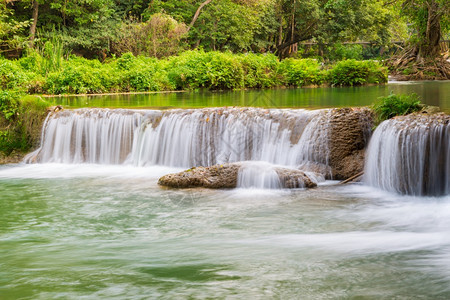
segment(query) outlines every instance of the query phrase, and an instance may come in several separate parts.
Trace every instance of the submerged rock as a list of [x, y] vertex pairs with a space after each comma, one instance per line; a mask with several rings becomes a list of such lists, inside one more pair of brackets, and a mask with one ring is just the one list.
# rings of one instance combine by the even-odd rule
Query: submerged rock
[[[238, 182], [239, 172], [249, 164], [240, 162], [238, 163], [229, 163], [207, 167], [197, 167], [186, 170], [179, 173], [165, 175], [159, 179], [158, 184], [165, 186], [177, 188], [183, 188], [200, 187], [216, 189], [223, 188], [234, 188], [238, 187]], [[279, 184], [279, 188], [311, 188], [317, 186], [313, 176], [299, 170], [292, 169], [274, 166], [272, 170], [278, 175]]]

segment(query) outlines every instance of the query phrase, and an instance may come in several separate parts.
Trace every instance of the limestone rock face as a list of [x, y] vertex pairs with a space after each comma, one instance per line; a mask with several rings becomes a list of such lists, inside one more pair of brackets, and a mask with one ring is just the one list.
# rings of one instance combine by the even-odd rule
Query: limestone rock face
[[[158, 184], [165, 186], [177, 188], [183, 188], [200, 187], [216, 189], [223, 188], [236, 188], [238, 184], [238, 178], [240, 169], [243, 167], [243, 163], [228, 163], [221, 165], [216, 165], [208, 167], [198, 167], [189, 169], [179, 173], [165, 175], [159, 179]], [[293, 169], [278, 167], [274, 167], [273, 169], [278, 175], [280, 182], [282, 188], [309, 188], [316, 187], [317, 183], [312, 178], [316, 176], [309, 176], [303, 171]]]
[[332, 178], [340, 180], [346, 179], [354, 175], [363, 171], [364, 167], [364, 150], [367, 145], [372, 132], [373, 123], [373, 114], [371, 110], [367, 108], [342, 108], [338, 109], [332, 109], [330, 114], [329, 129], [329, 154], [328, 163], [332, 170]]

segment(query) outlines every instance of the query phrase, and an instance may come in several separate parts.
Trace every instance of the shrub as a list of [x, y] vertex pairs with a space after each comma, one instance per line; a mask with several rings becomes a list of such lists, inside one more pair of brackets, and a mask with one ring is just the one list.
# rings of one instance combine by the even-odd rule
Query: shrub
[[376, 61], [357, 61], [352, 59], [338, 62], [329, 72], [329, 79], [330, 83], [334, 86], [354, 86], [372, 83], [376, 84], [381, 83], [387, 82], [387, 70], [383, 67]]
[[0, 89], [24, 89], [28, 81], [33, 77], [30, 73], [25, 71], [18, 62], [0, 58]]
[[15, 149], [19, 149], [23, 148], [22, 145], [20, 127], [16, 125], [18, 123], [17, 118], [19, 115], [20, 106], [19, 105], [18, 98], [19, 96], [17, 92], [7, 91], [0, 91], [0, 151], [7, 155], [8, 155]]
[[406, 115], [418, 111], [422, 108], [421, 104], [420, 99], [417, 94], [412, 94], [408, 95], [402, 94], [399, 95], [391, 93], [388, 97], [380, 97], [378, 101], [372, 105], [372, 109], [373, 109], [376, 115], [377, 119], [377, 123], [379, 123], [390, 118], [401, 115]]
[[230, 53], [214, 52], [209, 52], [209, 57], [208, 61], [206, 65], [206, 75], [209, 80], [209, 84], [208, 88], [213, 89], [233, 89], [240, 88], [244, 87], [244, 71], [241, 63], [236, 56]]
[[273, 54], [267, 54], [261, 55], [250, 53], [248, 53], [239, 57], [241, 62], [244, 73], [244, 86], [248, 88], [266, 88], [275, 86], [279, 84], [277, 77], [277, 69], [280, 64], [277, 57]]
[[210, 83], [207, 74], [207, 63], [209, 58], [204, 51], [186, 51], [177, 56], [173, 56], [168, 59], [166, 66], [166, 71], [167, 69], [169, 79], [178, 90], [189, 89], [193, 89], [210, 86]]
[[187, 51], [178, 56], [169, 58], [168, 62], [166, 65], [169, 79], [177, 89], [195, 89], [199, 88], [220, 89], [232, 89], [244, 87], [244, 70], [241, 62], [237, 55], [229, 53], [196, 51]]
[[128, 70], [133, 67], [135, 60], [135, 56], [130, 52], [129, 52], [122, 54], [122, 56], [121, 57], [117, 59], [116, 63], [119, 70]]
[[321, 66], [317, 60], [313, 59], [285, 59], [280, 63], [280, 67], [279, 72], [283, 78], [283, 80], [287, 85], [300, 86], [315, 84], [319, 85], [323, 82], [324, 78], [324, 74], [321, 70]]
[[11, 120], [18, 112], [18, 92], [8, 91], [4, 90], [6, 91], [0, 91], [0, 112], [3, 118], [7, 120]]
[[89, 60], [78, 57], [72, 57], [64, 63], [61, 70], [54, 72], [48, 74], [44, 88], [48, 92], [56, 94], [71, 93], [79, 94], [84, 93], [100, 93], [110, 91], [115, 85], [115, 77], [111, 71], [109, 65], [100, 63], [98, 60]]

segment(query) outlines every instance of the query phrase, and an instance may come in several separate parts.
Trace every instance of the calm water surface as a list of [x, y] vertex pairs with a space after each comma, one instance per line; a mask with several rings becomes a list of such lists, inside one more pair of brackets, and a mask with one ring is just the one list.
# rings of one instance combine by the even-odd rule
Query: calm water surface
[[442, 110], [450, 113], [450, 81], [431, 81], [429, 82], [392, 82], [386, 85], [362, 87], [282, 89], [217, 92], [192, 92], [170, 93], [142, 94], [98, 96], [84, 96], [51, 98], [55, 104], [59, 104], [69, 107], [118, 107], [123, 108], [127, 107], [144, 108], [186, 108], [232, 106], [250, 106], [284, 108], [315, 108], [361, 106], [370, 105], [381, 96], [388, 96], [391, 92], [408, 94], [413, 93], [418, 94], [426, 104], [440, 106]]
[[315, 299], [450, 299], [450, 198], [412, 198], [385, 193], [359, 185], [341, 186], [321, 186], [317, 189], [288, 191], [252, 190], [212, 190], [196, 189], [180, 191], [157, 187], [157, 177], [177, 170], [157, 167], [138, 168], [121, 166], [36, 164], [0, 166], [0, 299]]

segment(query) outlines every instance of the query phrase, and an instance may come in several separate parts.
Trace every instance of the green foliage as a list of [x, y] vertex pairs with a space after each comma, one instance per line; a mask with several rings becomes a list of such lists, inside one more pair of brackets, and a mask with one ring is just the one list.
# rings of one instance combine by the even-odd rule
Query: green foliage
[[185, 24], [178, 22], [169, 15], [158, 13], [151, 16], [147, 22], [127, 22], [123, 23], [112, 45], [112, 52], [118, 55], [125, 52], [131, 52], [135, 55], [145, 55], [159, 58], [177, 54], [184, 48], [184, 44], [181, 40], [186, 36], [187, 30]]
[[417, 94], [412, 94], [408, 95], [402, 94], [399, 95], [391, 93], [388, 97], [380, 97], [378, 101], [373, 104], [372, 108], [375, 113], [377, 117], [377, 124], [385, 120], [401, 115], [406, 115], [418, 111], [422, 108], [421, 105], [420, 99]]
[[73, 93], [77, 94], [88, 93], [100, 93], [109, 91], [114, 85], [114, 80], [115, 78], [109, 64], [102, 65], [98, 60], [89, 60], [78, 57], [71, 57], [69, 60], [65, 61], [61, 69], [55, 72], [49, 73], [43, 88], [50, 93], [57, 94]]
[[30, 22], [29, 20], [16, 20], [14, 17], [13, 11], [7, 7], [8, 1], [0, 1], [0, 53], [4, 52], [15, 51], [19, 49], [23, 48], [27, 41], [27, 37], [24, 33]]
[[33, 146], [37, 146], [39, 139], [42, 123], [47, 113], [48, 103], [39, 97], [28, 96], [24, 96], [20, 93], [8, 91], [0, 91], [0, 151], [8, 156], [13, 150], [27, 151]]
[[363, 58], [363, 48], [361, 45], [355, 44], [343, 44], [337, 43], [330, 47], [329, 46], [327, 58], [331, 61], [338, 61], [348, 59], [362, 60]]
[[[380, 64], [374, 61], [361, 61], [349, 60], [340, 62], [330, 70], [324, 69], [316, 59], [286, 59], [280, 62], [274, 54], [256, 54], [250, 53], [238, 55], [227, 52], [186, 51], [177, 56], [172, 56], [166, 59], [160, 59], [141, 56], [135, 56], [131, 53], [125, 53], [120, 58], [108, 60], [102, 63], [98, 60], [72, 56], [67, 58], [48, 54], [40, 55], [38, 51], [29, 51], [26, 56], [18, 60], [0, 59], [0, 88], [7, 90], [14, 90], [31, 93], [66, 94], [77, 94], [114, 92], [183, 90], [204, 88], [215, 90], [250, 88], [269, 88], [279, 86], [299, 86], [329, 84], [342, 86], [387, 82], [386, 72]], [[49, 54], [53, 47], [47, 42]]]
[[175, 88], [169, 81], [167, 72], [164, 68], [163, 63], [165, 61], [160, 61], [154, 58], [140, 56], [136, 57], [129, 53], [123, 56], [117, 60], [117, 79], [116, 84], [120, 90], [131, 91], [153, 91], [172, 90]]
[[18, 96], [17, 92], [3, 90], [2, 92], [0, 89], [0, 110], [1, 116], [7, 120], [10, 120], [14, 118], [18, 113], [19, 104], [18, 103]]
[[278, 74], [277, 71], [279, 64], [278, 58], [272, 54], [259, 55], [252, 53], [246, 53], [248, 54], [241, 55], [240, 59], [244, 73], [244, 86], [248, 88], [267, 88], [279, 85], [279, 81], [277, 77]]
[[368, 84], [376, 84], [383, 83], [387, 82], [387, 70], [381, 66], [378, 62], [374, 61], [363, 61], [349, 60], [345, 60], [337, 63], [329, 72], [329, 79], [330, 83], [334, 86], [354, 86]]
[[302, 86], [314, 84], [315, 85], [319, 85], [323, 83], [324, 79], [324, 73], [321, 69], [321, 65], [317, 60], [313, 59], [284, 59], [280, 64], [279, 73], [283, 76], [284, 80], [288, 85], [297, 86]]
[[121, 57], [117, 59], [117, 66], [119, 70], [127, 70], [131, 69], [134, 63], [135, 59], [134, 55], [132, 53], [128, 52], [126, 53], [124, 53]]
[[27, 72], [15, 61], [8, 60], [0, 58], [0, 89], [12, 89], [10, 90], [24, 88], [26, 84], [30, 79], [31, 75]]

